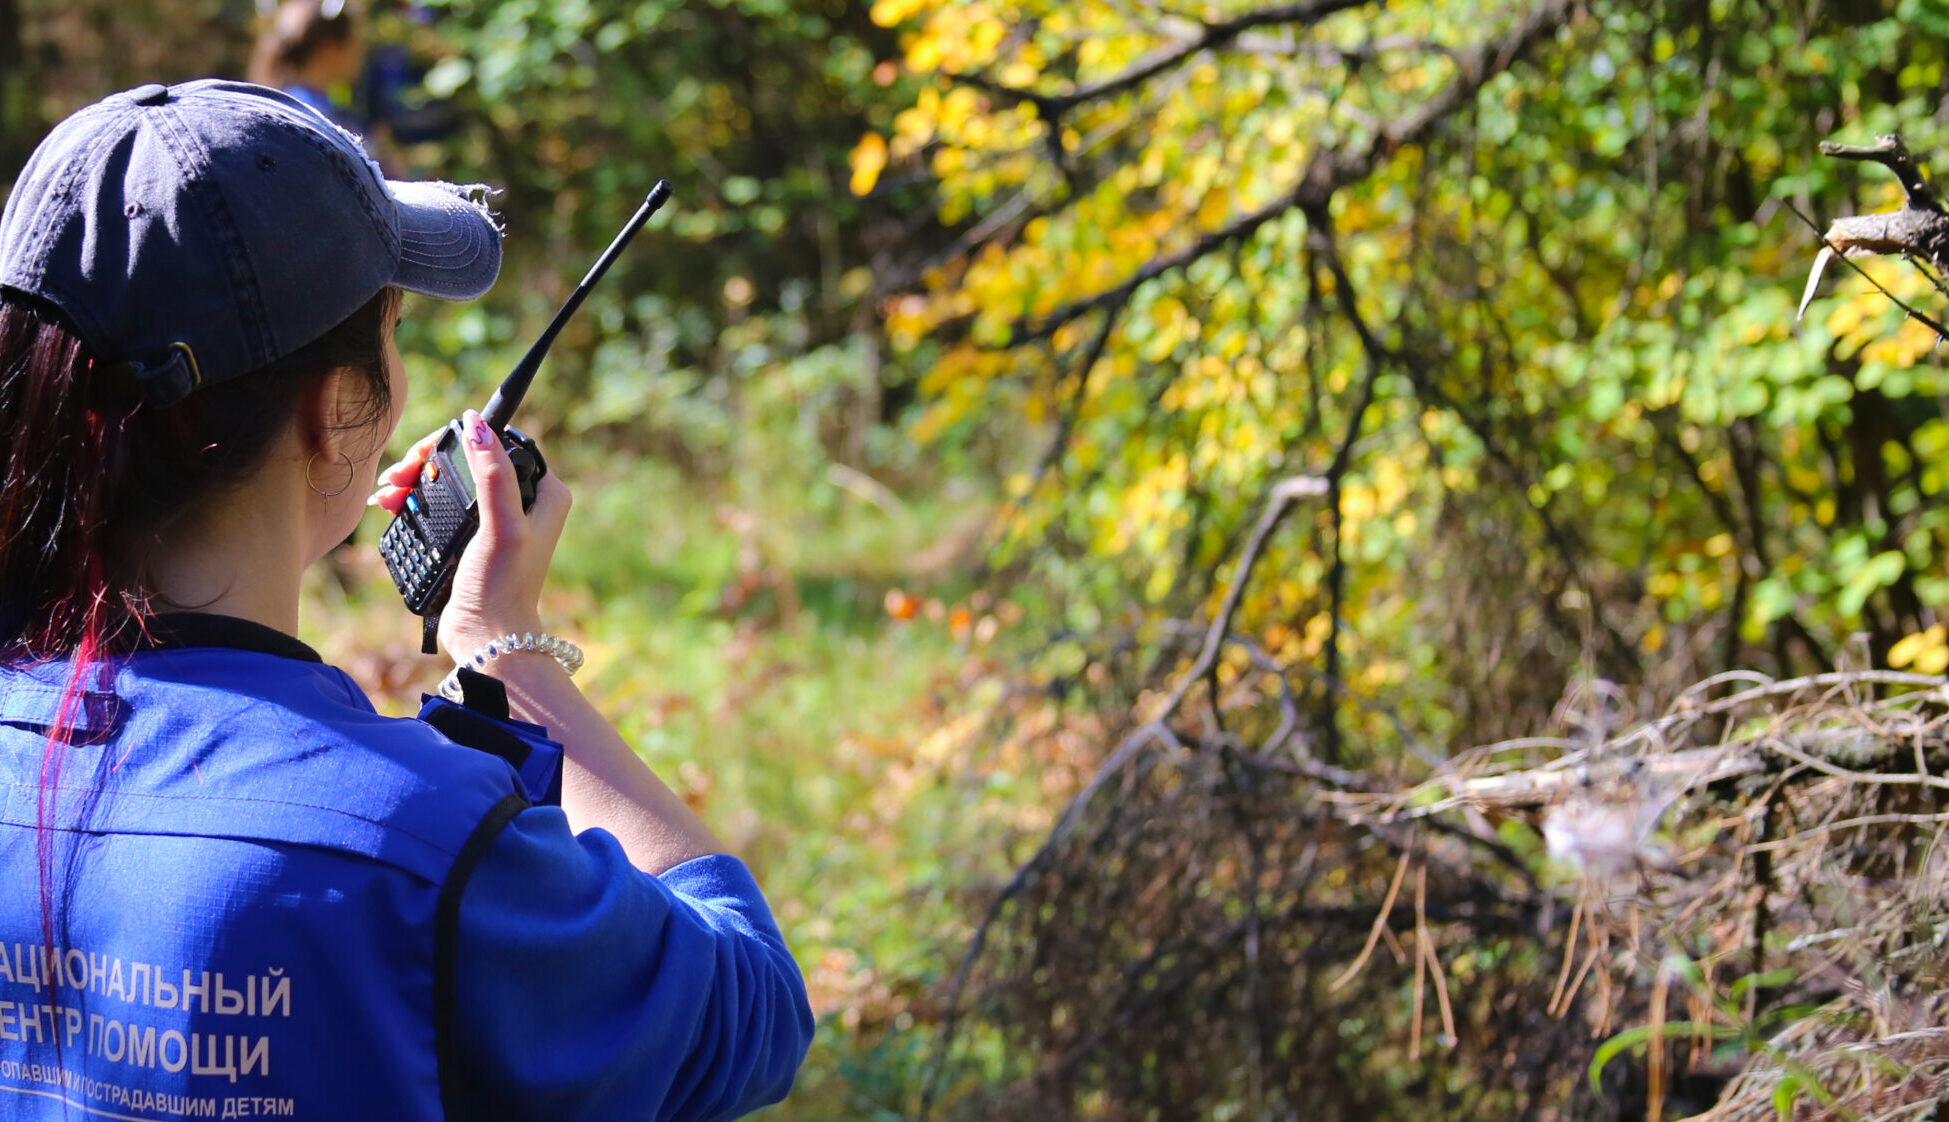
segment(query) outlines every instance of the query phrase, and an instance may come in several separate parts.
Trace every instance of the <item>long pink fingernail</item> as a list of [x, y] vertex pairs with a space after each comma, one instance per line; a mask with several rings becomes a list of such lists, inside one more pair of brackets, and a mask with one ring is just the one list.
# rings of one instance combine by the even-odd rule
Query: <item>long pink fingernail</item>
[[470, 409], [465, 414], [469, 430], [470, 441], [477, 447], [486, 448], [492, 446], [493, 440], [491, 431], [482, 418]]

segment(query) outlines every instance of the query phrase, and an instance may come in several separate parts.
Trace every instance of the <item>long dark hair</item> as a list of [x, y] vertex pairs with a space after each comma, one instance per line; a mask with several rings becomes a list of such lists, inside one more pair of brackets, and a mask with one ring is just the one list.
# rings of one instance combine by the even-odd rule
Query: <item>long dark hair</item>
[[145, 569], [159, 534], [210, 494], [241, 482], [257, 469], [289, 425], [310, 381], [348, 367], [361, 375], [368, 393], [363, 425], [389, 415], [391, 394], [385, 355], [400, 296], [388, 288], [322, 337], [260, 371], [198, 391], [174, 406], [158, 409], [145, 402], [124, 368], [100, 362], [55, 310], [21, 293], [0, 289], [0, 666], [72, 659], [66, 685], [45, 742], [39, 772], [36, 830], [43, 945], [53, 957], [64, 892], [57, 890], [55, 831], [63, 759], [90, 679], [101, 660], [137, 646], [156, 607]]
[[54, 310], [18, 293], [0, 291], [0, 664], [124, 650], [152, 612], [144, 569], [157, 535], [206, 496], [249, 477], [287, 427], [308, 381], [345, 367], [361, 373], [367, 386], [367, 420], [387, 415], [391, 389], [383, 358], [400, 296], [387, 288], [327, 334], [262, 370], [199, 391], [171, 408], [157, 409], [145, 402], [122, 368], [99, 362]]

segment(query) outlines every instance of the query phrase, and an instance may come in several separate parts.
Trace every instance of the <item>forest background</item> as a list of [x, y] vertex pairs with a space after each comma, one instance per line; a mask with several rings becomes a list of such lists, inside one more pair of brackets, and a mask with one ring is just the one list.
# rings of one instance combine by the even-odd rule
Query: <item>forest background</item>
[[[1821, 830], [1823, 874], [1788, 877], [1794, 789], [1694, 775], [1670, 790], [1591, 754], [1676, 704], [1717, 714], [1701, 742], [1734, 743], [1743, 725], [1693, 685], [1857, 672], [1918, 698], [1949, 664], [1949, 436], [1936, 329], [1890, 299], [1940, 309], [1929, 270], [1888, 258], [1834, 270], [1800, 322], [1798, 294], [1828, 219], [1902, 204], [1891, 176], [1817, 154], [1818, 142], [1899, 131], [1925, 166], [1949, 133], [1949, 5], [1940, 0], [874, 0], [436, 0], [371, 13], [368, 39], [409, 49], [445, 135], [394, 148], [402, 171], [499, 185], [509, 260], [496, 292], [472, 306], [410, 305], [401, 341], [415, 390], [402, 433], [424, 432], [486, 394], [657, 177], [676, 195], [559, 342], [524, 417], [579, 496], [545, 613], [589, 650], [586, 685], [635, 745], [756, 866], [809, 977], [824, 1028], [796, 1095], [766, 1118], [1672, 1118], [1760, 1102], [1763, 1117], [1928, 1117], [1949, 1060], [1939, 1017], [1941, 893], [1938, 721], [1913, 738], [1916, 776], [1870, 808], [1906, 833]], [[134, 84], [243, 72], [256, 10], [241, 0], [0, 0], [0, 185], [66, 111]], [[307, 637], [400, 712], [440, 673], [387, 588], [366, 528], [308, 590]], [[1575, 756], [1585, 810], [1624, 807], [1620, 874], [1550, 827], [1564, 792], [1497, 807], [1431, 794], [1467, 760], [1539, 775]], [[1903, 884], [1907, 909], [1842, 967], [1802, 952], [1870, 926], [1835, 912], [1864, 885]], [[1873, 1070], [1786, 1059], [1791, 1041], [1883, 1042]], [[1710, 852], [1730, 881], [1649, 876]], [[1838, 779], [1824, 755], [1791, 774]]]

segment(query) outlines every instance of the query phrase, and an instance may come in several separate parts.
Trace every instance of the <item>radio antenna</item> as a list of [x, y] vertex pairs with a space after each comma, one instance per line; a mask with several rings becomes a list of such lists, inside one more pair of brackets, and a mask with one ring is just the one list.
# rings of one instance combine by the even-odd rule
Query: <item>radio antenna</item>
[[584, 300], [589, 292], [639, 230], [670, 196], [670, 189], [665, 181], [659, 180], [650, 191], [644, 202], [578, 285], [541, 335], [492, 396], [482, 412], [482, 418], [497, 433], [502, 432], [521, 402], [536, 372], [559, 332]]

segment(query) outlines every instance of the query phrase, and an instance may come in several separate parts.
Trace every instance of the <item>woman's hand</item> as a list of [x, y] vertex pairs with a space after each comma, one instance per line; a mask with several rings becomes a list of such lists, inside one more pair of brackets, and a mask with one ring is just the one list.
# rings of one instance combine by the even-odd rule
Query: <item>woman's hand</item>
[[[497, 659], [490, 670], [505, 685], [512, 716], [545, 727], [565, 748], [561, 806], [575, 832], [601, 827], [616, 838], [637, 868], [654, 874], [701, 855], [729, 852], [695, 813], [652, 772], [558, 666], [544, 654]], [[469, 410], [461, 420], [471, 437], [460, 442], [475, 480], [482, 525], [460, 559], [451, 599], [441, 615], [438, 640], [448, 654], [463, 659], [501, 635], [539, 630], [538, 595], [570, 505], [569, 489], [552, 474], [539, 480], [535, 505], [524, 515], [513, 465], [498, 441], [477, 414]], [[441, 435], [439, 431], [415, 443], [406, 458], [386, 470], [371, 502], [396, 514]]]
[[[475, 481], [481, 527], [464, 550], [454, 578], [451, 598], [441, 613], [438, 636], [445, 653], [457, 660], [467, 657], [489, 641], [508, 634], [541, 631], [538, 598], [572, 501], [568, 487], [552, 473], [539, 480], [534, 506], [524, 513], [514, 468], [499, 440], [475, 411], [463, 413], [461, 447]], [[371, 502], [396, 514], [444, 429], [415, 442], [405, 458], [380, 474], [381, 485]]]

